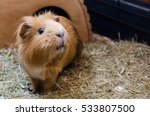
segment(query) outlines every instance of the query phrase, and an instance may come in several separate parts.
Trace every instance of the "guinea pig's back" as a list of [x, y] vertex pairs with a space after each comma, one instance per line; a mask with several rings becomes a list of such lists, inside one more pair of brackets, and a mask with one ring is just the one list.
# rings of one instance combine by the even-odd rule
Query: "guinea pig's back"
[[60, 22], [64, 27], [68, 33], [68, 42], [67, 44], [68, 48], [65, 55], [64, 54], [64, 59], [63, 61], [64, 65], [62, 66], [66, 66], [72, 62], [72, 60], [76, 59], [77, 58], [81, 55], [83, 47], [83, 45], [77, 30], [75, 26], [71, 21], [64, 17], [61, 17], [60, 15]]

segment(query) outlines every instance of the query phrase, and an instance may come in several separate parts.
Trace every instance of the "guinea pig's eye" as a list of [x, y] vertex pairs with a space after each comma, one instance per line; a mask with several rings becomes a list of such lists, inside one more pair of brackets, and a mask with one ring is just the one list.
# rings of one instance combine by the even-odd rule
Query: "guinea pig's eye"
[[41, 34], [45, 31], [44, 30], [43, 28], [39, 28], [38, 33]]

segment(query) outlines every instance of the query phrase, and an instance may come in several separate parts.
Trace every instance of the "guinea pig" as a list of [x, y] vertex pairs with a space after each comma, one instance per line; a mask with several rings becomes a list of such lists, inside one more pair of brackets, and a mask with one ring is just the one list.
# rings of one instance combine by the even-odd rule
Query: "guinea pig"
[[17, 34], [18, 54], [19, 60], [23, 67], [30, 77], [31, 82], [33, 87], [33, 91], [37, 93], [41, 93], [44, 94], [50, 91], [53, 87], [60, 72], [68, 65], [81, 55], [83, 47], [83, 44], [81, 40], [77, 30], [74, 24], [68, 19], [62, 16], [56, 15], [52, 12], [48, 12], [37, 16], [27, 16], [23, 17], [19, 26], [17, 30]]

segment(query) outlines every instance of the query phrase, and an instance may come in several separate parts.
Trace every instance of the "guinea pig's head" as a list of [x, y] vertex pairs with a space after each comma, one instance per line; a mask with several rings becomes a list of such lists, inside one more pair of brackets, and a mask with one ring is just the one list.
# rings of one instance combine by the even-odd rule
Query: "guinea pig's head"
[[28, 60], [32, 62], [35, 61], [39, 63], [45, 63], [47, 59], [48, 60], [51, 60], [57, 56], [57, 55], [62, 54], [65, 49], [67, 45], [67, 40], [68, 36], [67, 32], [63, 26], [60, 22], [61, 21], [59, 17], [60, 16], [58, 16], [48, 13], [45, 14], [33, 17], [31, 16], [24, 17], [22, 22], [19, 27], [17, 31], [17, 40], [19, 44], [19, 48], [26, 58], [27, 57]]

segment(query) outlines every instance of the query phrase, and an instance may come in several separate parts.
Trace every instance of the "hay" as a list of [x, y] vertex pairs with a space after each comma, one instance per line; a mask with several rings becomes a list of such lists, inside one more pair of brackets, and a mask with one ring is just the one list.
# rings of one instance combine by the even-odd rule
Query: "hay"
[[18, 61], [17, 52], [17, 50], [12, 48], [5, 48], [0, 50], [0, 98], [37, 98], [37, 96], [33, 94], [30, 94], [27, 90], [29, 84], [29, 80], [26, 79], [27, 75], [24, 71], [20, 65]]
[[134, 42], [129, 41], [122, 41], [114, 43], [116, 44], [111, 47], [101, 43], [94, 43], [86, 44], [82, 55], [80, 59], [64, 70], [59, 76], [56, 84], [53, 91], [47, 95], [43, 95], [39, 96], [28, 91], [28, 87], [30, 86], [30, 82], [28, 78], [27, 79], [28, 75], [24, 72], [22, 68], [18, 62], [18, 58], [16, 53], [16, 49], [6, 48], [0, 50], [0, 97], [3, 98], [86, 98], [94, 98], [92, 99], [101, 98], [150, 98], [150, 47], [146, 45]]

